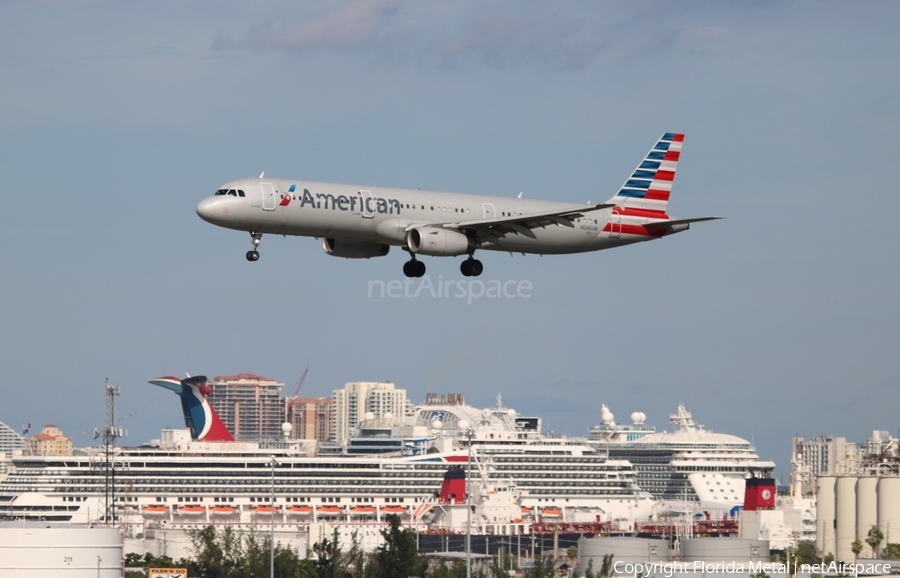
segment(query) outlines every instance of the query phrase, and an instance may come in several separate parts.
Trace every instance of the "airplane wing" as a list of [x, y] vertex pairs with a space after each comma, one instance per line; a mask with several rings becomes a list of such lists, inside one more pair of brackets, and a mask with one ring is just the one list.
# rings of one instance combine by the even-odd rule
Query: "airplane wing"
[[[603, 203], [595, 205], [587, 205], [556, 211], [551, 211], [506, 217], [481, 219], [465, 221], [440, 223], [427, 223], [428, 226], [452, 229], [473, 231], [480, 241], [490, 237], [500, 238], [508, 234], [520, 234], [533, 238], [537, 238], [531, 229], [546, 227], [553, 224], [570, 227], [574, 227], [573, 219], [583, 217], [586, 213], [615, 206], [615, 204]], [[421, 224], [407, 226], [407, 230], [421, 225]]]

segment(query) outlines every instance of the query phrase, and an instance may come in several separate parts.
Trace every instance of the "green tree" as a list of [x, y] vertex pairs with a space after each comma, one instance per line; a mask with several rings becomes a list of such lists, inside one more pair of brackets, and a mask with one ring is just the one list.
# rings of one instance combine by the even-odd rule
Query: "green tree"
[[343, 578], [345, 574], [342, 568], [342, 558], [339, 537], [337, 529], [335, 529], [331, 541], [326, 537], [320, 542], [315, 543], [312, 548], [317, 558], [316, 562], [318, 578]]
[[883, 553], [884, 557], [891, 559], [896, 559], [900, 558], [900, 544], [894, 543], [890, 543], [886, 545]]
[[587, 567], [585, 571], [584, 578], [596, 578], [596, 577], [593, 571], [593, 559], [589, 558]]
[[851, 544], [851, 550], [857, 559], [863, 548], [863, 544], [862, 541], [857, 538]]
[[524, 578], [553, 578], [555, 575], [556, 569], [554, 561], [549, 557], [539, 556], [535, 558], [531, 567], [526, 569], [524, 573]]
[[603, 556], [603, 558], [599, 572], [597, 575], [597, 578], [611, 578], [614, 574], [614, 558], [613, 554], [608, 554]]
[[883, 540], [884, 538], [882, 531], [878, 527], [873, 525], [868, 532], [867, 537], [865, 541], [872, 549], [873, 554], [873, 558], [877, 557], [878, 548]]
[[416, 562], [417, 554], [415, 536], [410, 530], [400, 529], [400, 518], [392, 514], [385, 517], [390, 527], [381, 531], [384, 543], [376, 549], [373, 558], [375, 569], [374, 574], [375, 578], [406, 578], [413, 575], [416, 568]]
[[796, 560], [798, 564], [814, 564], [819, 562], [819, 557], [816, 552], [815, 542], [809, 541], [800, 541], [795, 551]]

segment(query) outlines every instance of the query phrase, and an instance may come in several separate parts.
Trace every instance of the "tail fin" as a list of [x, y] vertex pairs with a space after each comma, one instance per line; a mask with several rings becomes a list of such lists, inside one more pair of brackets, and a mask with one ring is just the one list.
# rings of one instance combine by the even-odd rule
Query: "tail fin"
[[186, 426], [191, 430], [192, 439], [202, 441], [234, 441], [234, 438], [209, 403], [206, 397], [211, 390], [206, 376], [194, 376], [182, 380], [176, 377], [165, 377], [152, 380], [149, 383], [171, 390], [179, 394]]
[[665, 214], [685, 134], [665, 133], [617, 193], [608, 202], [622, 207], [642, 209]]

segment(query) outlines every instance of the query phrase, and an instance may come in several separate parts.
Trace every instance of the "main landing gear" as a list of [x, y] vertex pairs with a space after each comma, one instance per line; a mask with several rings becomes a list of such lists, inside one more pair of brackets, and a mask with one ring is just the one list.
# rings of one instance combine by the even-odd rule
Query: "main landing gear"
[[259, 252], [255, 249], [257, 249], [261, 241], [262, 234], [257, 232], [251, 232], [250, 234], [252, 239], [251, 241], [254, 248], [246, 253], [246, 259], [251, 262], [256, 262], [259, 258]]
[[426, 269], [425, 263], [417, 260], [413, 257], [403, 265], [403, 271], [406, 277], [413, 278], [418, 278], [424, 276]]
[[483, 271], [483, 265], [480, 261], [475, 259], [470, 255], [468, 259], [462, 262], [460, 266], [460, 270], [463, 275], [467, 277], [476, 277], [481, 275]]

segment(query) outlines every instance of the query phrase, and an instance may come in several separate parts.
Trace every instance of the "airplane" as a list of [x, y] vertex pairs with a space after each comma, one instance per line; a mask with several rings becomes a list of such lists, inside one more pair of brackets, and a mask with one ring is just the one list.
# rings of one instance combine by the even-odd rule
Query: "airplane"
[[217, 226], [249, 232], [253, 248], [245, 254], [248, 261], [258, 261], [258, 250], [263, 233], [322, 238], [324, 251], [331, 256], [353, 259], [386, 256], [392, 246], [399, 246], [411, 256], [402, 269], [407, 277], [423, 277], [427, 267], [417, 256], [467, 256], [459, 268], [465, 277], [482, 275], [484, 265], [473, 256], [477, 250], [546, 255], [596, 251], [659, 238], [687, 230], [692, 223], [723, 218], [715, 217], [672, 219], [666, 212], [684, 138], [681, 133], [665, 133], [612, 198], [601, 204], [579, 204], [516, 198], [264, 178], [264, 173], [259, 177], [228, 182], [198, 204], [196, 212], [202, 219]]

